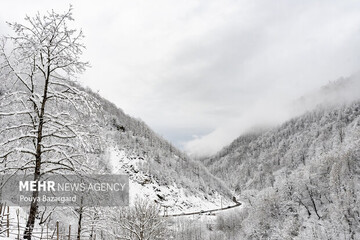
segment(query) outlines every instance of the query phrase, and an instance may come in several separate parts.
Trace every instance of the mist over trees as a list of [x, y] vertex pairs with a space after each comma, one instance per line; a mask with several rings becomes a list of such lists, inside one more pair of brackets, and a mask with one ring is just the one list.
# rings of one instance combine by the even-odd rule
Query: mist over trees
[[[71, 6], [68, 11], [59, 14], [53, 11], [25, 18], [25, 24], [9, 23], [15, 35], [2, 38], [0, 46], [0, 164], [0, 174], [30, 174], [37, 183], [48, 174], [127, 173], [133, 186], [153, 192], [154, 199], [144, 193], [144, 199], [135, 201], [128, 207], [98, 208], [80, 205], [76, 207], [57, 210], [38, 207], [38, 190], [33, 192], [33, 200], [27, 215], [26, 228], [23, 234], [24, 239], [34, 239], [34, 226], [57, 221], [67, 224], [68, 218], [76, 222], [75, 238], [120, 239], [217, 239], [360, 239], [360, 149], [360, 101], [349, 101], [337, 106], [338, 89], [345, 85], [351, 90], [352, 84], [333, 84], [324, 90], [334, 93], [330, 99], [332, 106], [317, 107], [312, 111], [293, 119], [274, 129], [245, 134], [214, 156], [199, 162], [192, 159], [154, 132], [142, 121], [128, 116], [119, 108], [99, 95], [75, 83], [76, 75], [81, 73], [90, 65], [80, 59], [84, 49], [82, 32], [68, 27], [73, 19]], [[201, 203], [222, 200], [228, 204], [234, 193], [245, 206], [237, 211], [220, 214], [209, 224], [193, 219], [173, 221], [171, 228], [161, 215], [169, 208], [185, 211], [193, 206], [192, 198]], [[115, 153], [122, 153], [120, 157], [109, 156]]]
[[360, 153], [359, 149], [360, 129], [360, 101], [355, 101], [341, 105], [319, 106], [314, 110], [291, 120], [272, 130], [241, 136], [215, 156], [204, 161], [211, 172], [223, 179], [235, 190], [240, 199], [245, 205], [240, 223], [240, 231], [238, 236], [244, 239], [358, 239], [360, 235], [360, 211], [358, 203], [360, 199]]

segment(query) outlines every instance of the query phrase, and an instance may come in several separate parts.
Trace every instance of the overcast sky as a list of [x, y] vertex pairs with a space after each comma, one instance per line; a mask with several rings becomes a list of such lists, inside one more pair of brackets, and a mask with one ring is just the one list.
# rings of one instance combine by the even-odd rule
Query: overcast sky
[[343, 76], [348, 76], [359, 70], [360, 62], [360, 0], [319, 1], [313, 0], [292, 1], [246, 0], [192, 0], [186, 1], [156, 0], [50, 1], [2, 0], [0, 11], [0, 30], [3, 34], [8, 31], [5, 21], [21, 21], [26, 14], [31, 15], [48, 10], [65, 11], [71, 2], [74, 8], [75, 26], [82, 28], [86, 36], [85, 43], [87, 47], [84, 59], [89, 60], [92, 66], [79, 80], [113, 102], [127, 113], [143, 120], [158, 133], [191, 154], [212, 154], [241, 134], [254, 126], [266, 126], [280, 122], [290, 117], [289, 103], [306, 93], [313, 91], [330, 81]]

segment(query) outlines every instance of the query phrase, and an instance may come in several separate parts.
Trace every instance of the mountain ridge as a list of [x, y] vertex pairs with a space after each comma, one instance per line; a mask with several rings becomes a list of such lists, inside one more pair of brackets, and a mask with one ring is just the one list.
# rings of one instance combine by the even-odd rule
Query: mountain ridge
[[354, 100], [337, 98], [333, 96], [340, 96], [352, 87], [356, 93], [360, 90], [346, 78], [321, 90], [330, 93], [329, 97], [330, 101], [318, 104], [312, 109], [270, 130], [242, 135], [214, 156], [203, 160], [212, 173], [225, 181], [236, 193], [245, 206], [239, 223], [241, 239], [357, 239], [360, 235], [360, 210], [357, 204], [360, 200], [360, 99]]

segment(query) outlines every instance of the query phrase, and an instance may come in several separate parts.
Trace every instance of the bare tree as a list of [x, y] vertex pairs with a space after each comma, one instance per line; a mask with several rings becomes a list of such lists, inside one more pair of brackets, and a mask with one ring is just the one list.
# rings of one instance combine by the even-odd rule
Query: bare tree
[[[73, 20], [71, 5], [67, 12], [60, 14], [53, 11], [49, 12], [45, 15], [38, 14], [34, 17], [25, 17], [25, 25], [17, 23], [8, 23], [16, 35], [3, 38], [1, 44], [1, 75], [6, 90], [0, 100], [0, 117], [1, 125], [0, 134], [5, 137], [0, 138], [0, 163], [2, 167], [1, 172], [10, 173], [24, 172], [33, 175], [34, 181], [38, 182], [44, 174], [55, 173], [73, 172], [85, 168], [89, 164], [85, 153], [92, 150], [87, 141], [93, 137], [91, 130], [90, 118], [82, 116], [90, 113], [98, 106], [92, 106], [88, 100], [88, 95], [74, 86], [73, 81], [74, 75], [84, 71], [89, 64], [80, 60], [84, 46], [82, 42], [83, 32], [68, 28], [68, 22]], [[32, 193], [33, 199], [30, 207], [24, 239], [31, 239], [33, 229], [38, 208], [37, 196], [40, 196], [37, 190]]]
[[119, 228], [119, 230], [115, 237], [118, 239], [135, 240], [143, 240], [164, 239], [166, 236], [166, 228], [165, 221], [160, 216], [160, 207], [148, 201], [141, 199], [137, 199], [133, 207], [125, 208], [120, 209], [120, 210], [116, 216], [114, 216], [113, 220]]

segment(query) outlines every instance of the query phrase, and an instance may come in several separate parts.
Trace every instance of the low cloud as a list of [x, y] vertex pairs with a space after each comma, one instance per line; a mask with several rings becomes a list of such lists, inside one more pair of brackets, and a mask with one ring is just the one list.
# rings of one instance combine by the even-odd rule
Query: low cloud
[[249, 131], [253, 131], [258, 129], [262, 129], [275, 126], [284, 121], [292, 116], [289, 106], [286, 102], [267, 98], [263, 98], [256, 103], [249, 105], [247, 109], [244, 109], [244, 114], [236, 117], [230, 118], [222, 123], [214, 130], [208, 134], [193, 139], [184, 144], [184, 148], [191, 156], [198, 157], [210, 156], [210, 155], [214, 154], [230, 143], [236, 138], [240, 136], [240, 135]]
[[211, 132], [200, 137], [197, 136], [184, 144], [184, 148], [192, 157], [206, 157], [214, 154], [220, 150], [225, 146], [230, 144], [234, 139], [247, 132], [276, 127], [285, 121], [298, 116], [306, 112], [311, 111], [320, 106], [326, 107], [337, 106], [343, 104], [347, 104], [360, 99], [360, 72], [347, 78], [340, 78], [327, 84], [320, 88], [303, 95], [294, 101], [284, 98], [272, 96], [260, 100], [248, 109], [244, 110], [245, 114], [237, 118], [233, 118], [229, 121], [227, 121]]

